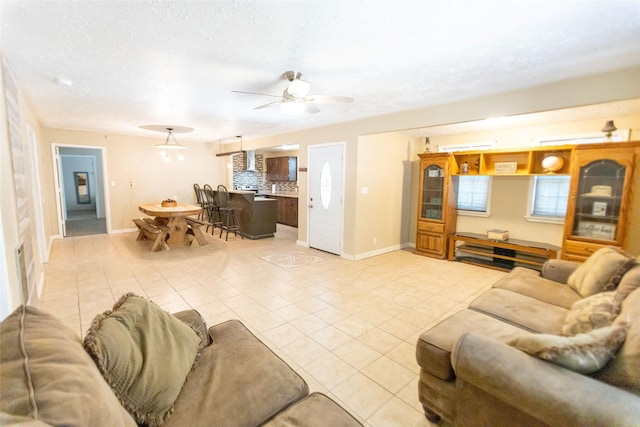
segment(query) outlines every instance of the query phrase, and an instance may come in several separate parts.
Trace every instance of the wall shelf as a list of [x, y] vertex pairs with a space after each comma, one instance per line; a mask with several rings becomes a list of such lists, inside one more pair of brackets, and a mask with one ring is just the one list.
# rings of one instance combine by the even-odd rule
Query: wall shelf
[[[537, 147], [524, 150], [495, 150], [454, 152], [452, 169], [453, 175], [477, 175], [500, 176], [515, 176], [546, 175], [550, 174], [569, 175], [573, 146], [555, 146], [553, 147]], [[551, 155], [563, 158], [563, 168], [551, 174], [542, 167], [542, 160]], [[500, 165], [507, 163], [516, 163], [515, 173], [500, 173]], [[465, 162], [467, 165], [468, 173], [463, 173]]]

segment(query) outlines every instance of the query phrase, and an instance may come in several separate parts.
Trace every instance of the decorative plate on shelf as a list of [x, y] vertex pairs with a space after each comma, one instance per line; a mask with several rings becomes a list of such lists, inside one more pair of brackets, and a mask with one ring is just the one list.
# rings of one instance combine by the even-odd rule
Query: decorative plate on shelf
[[546, 172], [553, 173], [558, 171], [564, 166], [564, 161], [562, 157], [556, 156], [548, 156], [543, 159], [541, 163]]

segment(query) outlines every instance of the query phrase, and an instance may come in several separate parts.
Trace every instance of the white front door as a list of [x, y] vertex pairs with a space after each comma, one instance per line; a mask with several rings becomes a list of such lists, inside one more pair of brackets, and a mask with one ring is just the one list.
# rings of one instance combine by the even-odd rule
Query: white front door
[[340, 255], [342, 246], [343, 191], [344, 185], [344, 144], [332, 144], [334, 145], [311, 146], [309, 152], [309, 246], [313, 248]]

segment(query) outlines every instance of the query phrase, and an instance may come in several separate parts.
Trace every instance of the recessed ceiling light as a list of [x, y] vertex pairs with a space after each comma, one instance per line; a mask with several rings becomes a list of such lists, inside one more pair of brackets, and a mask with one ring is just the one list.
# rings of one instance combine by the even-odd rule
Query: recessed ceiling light
[[73, 84], [72, 80], [64, 78], [58, 78], [54, 79], [54, 82], [59, 85], [62, 85], [70, 87], [74, 85]]

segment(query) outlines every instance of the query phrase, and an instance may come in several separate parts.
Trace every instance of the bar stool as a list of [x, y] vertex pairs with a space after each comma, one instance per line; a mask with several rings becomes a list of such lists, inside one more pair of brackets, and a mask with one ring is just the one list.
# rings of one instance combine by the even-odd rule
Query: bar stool
[[237, 213], [238, 209], [231, 206], [229, 194], [227, 188], [223, 185], [218, 185], [216, 195], [216, 204], [222, 220], [221, 229], [219, 237], [221, 238], [223, 230], [226, 230], [226, 239], [228, 242], [228, 237], [229, 231], [233, 231], [236, 237], [239, 230], [242, 240], [243, 238], [242, 232], [240, 230], [240, 221]]

